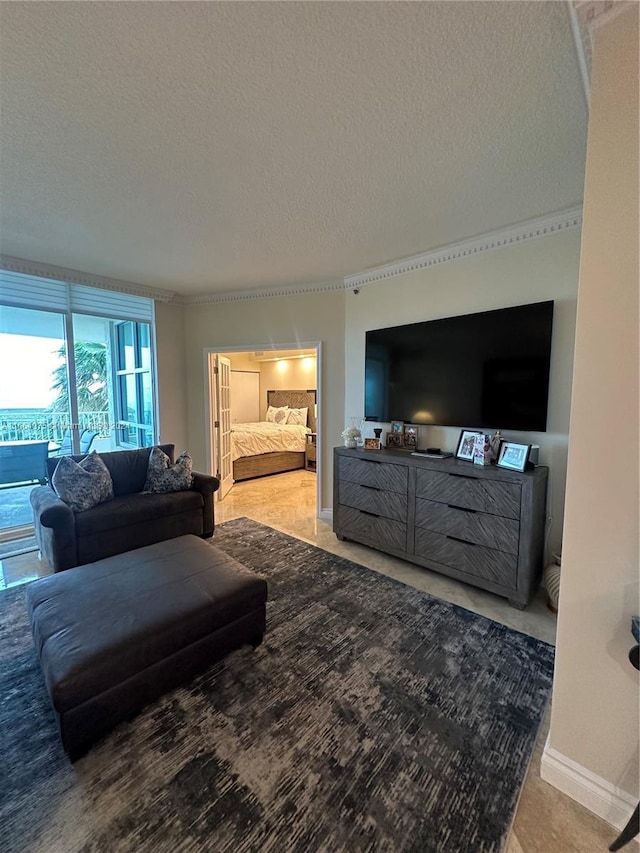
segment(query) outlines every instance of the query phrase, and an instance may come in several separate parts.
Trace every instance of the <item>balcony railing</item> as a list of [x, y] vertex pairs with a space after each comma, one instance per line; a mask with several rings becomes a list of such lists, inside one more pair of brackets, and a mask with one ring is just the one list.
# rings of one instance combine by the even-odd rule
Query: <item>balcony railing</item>
[[[55, 413], [44, 411], [3, 410], [0, 414], [0, 441], [46, 440], [61, 443], [70, 428], [77, 424], [71, 424], [69, 416], [64, 413]], [[98, 433], [98, 438], [109, 438], [114, 425], [107, 411], [89, 411], [79, 413], [77, 426], [80, 432], [85, 429]]]

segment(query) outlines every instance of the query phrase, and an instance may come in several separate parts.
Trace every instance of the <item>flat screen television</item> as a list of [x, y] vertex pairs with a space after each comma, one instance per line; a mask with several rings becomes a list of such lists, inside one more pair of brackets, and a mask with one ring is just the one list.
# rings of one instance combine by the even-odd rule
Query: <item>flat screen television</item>
[[395, 420], [416, 424], [527, 431], [546, 431], [553, 314], [553, 301], [537, 303], [368, 331], [366, 335], [365, 368], [365, 420], [387, 422]]

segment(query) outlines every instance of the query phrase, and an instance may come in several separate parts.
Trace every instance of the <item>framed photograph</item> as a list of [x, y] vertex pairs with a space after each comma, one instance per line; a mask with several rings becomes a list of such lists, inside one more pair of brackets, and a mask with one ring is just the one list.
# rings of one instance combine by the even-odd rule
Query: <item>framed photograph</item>
[[401, 433], [391, 431], [387, 433], [386, 439], [386, 443], [388, 447], [402, 447], [403, 445], [402, 439], [403, 439], [402, 433]]
[[405, 426], [403, 433], [403, 440], [404, 446], [409, 447], [417, 448], [417, 440], [418, 428], [414, 426]]
[[402, 435], [404, 430], [404, 422], [400, 421], [391, 421], [390, 429], [392, 433], [398, 434]]
[[475, 440], [477, 435], [482, 435], [481, 431], [473, 430], [462, 430], [460, 436], [456, 452], [456, 458], [457, 458], [469, 461], [473, 461], [474, 456]]
[[364, 438], [364, 449], [369, 450], [379, 450], [381, 443], [379, 438]]
[[491, 464], [491, 451], [490, 436], [482, 433], [480, 433], [475, 436], [473, 461], [475, 465], [487, 465]]
[[498, 454], [497, 466], [521, 472], [525, 470], [530, 450], [530, 445], [506, 441], [501, 441]]

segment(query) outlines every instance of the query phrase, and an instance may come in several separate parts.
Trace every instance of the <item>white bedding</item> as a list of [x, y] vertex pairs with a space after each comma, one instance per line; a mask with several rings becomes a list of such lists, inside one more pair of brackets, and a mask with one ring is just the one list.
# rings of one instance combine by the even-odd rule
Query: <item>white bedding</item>
[[253, 423], [236, 423], [231, 426], [232, 461], [244, 456], [253, 456], [269, 452], [284, 451], [304, 452], [306, 444], [306, 435], [311, 432], [310, 427], [295, 425], [283, 425], [264, 421]]

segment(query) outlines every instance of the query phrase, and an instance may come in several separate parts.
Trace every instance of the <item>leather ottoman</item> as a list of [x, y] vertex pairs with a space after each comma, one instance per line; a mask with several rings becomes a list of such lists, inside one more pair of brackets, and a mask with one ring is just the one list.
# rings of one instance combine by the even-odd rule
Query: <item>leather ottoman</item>
[[27, 586], [26, 599], [34, 640], [64, 747], [73, 761], [85, 752], [89, 746], [121, 721], [134, 715], [142, 706], [187, 680], [242, 644], [260, 645], [265, 629], [267, 582], [198, 536], [186, 535], [71, 569], [36, 581]]

